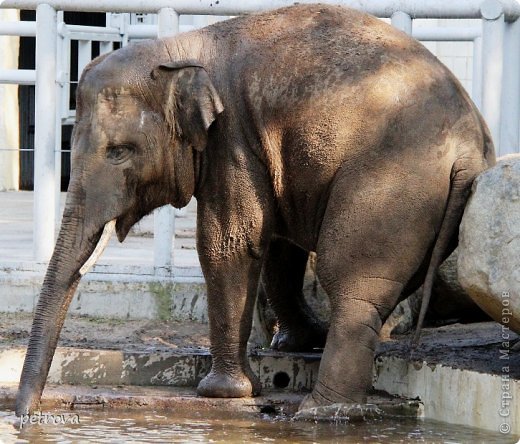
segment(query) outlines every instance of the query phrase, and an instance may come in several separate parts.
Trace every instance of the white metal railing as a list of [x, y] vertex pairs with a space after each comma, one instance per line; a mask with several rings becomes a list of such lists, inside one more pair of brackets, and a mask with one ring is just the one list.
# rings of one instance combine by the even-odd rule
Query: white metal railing
[[[2, 0], [0, 8], [36, 9], [36, 23], [34, 31], [29, 24], [0, 23], [0, 35], [35, 35], [37, 41], [36, 72], [16, 70], [0, 70], [0, 83], [36, 83], [36, 101], [37, 111], [35, 145], [35, 210], [34, 253], [36, 262], [46, 262], [50, 256], [54, 245], [55, 212], [48, 210], [56, 207], [55, 188], [56, 163], [54, 157], [57, 136], [55, 116], [60, 106], [56, 97], [62, 97], [63, 87], [67, 81], [58, 71], [56, 62], [58, 54], [56, 38], [74, 38], [86, 42], [92, 41], [91, 28], [58, 24], [58, 11], [113, 12], [127, 13], [131, 12], [158, 13], [157, 27], [151, 25], [129, 26], [126, 34], [141, 38], [150, 37], [157, 32], [158, 37], [179, 33], [179, 14], [206, 15], [238, 15], [294, 4], [291, 0], [249, 0], [243, 3], [232, 0], [150, 0], [146, 2], [139, 0], [12, 0]], [[379, 17], [391, 19], [393, 25], [422, 40], [437, 41], [474, 41], [474, 73], [473, 98], [480, 107], [493, 135], [499, 154], [506, 154], [506, 148], [519, 151], [520, 85], [520, 4], [514, 0], [367, 0], [350, 0], [336, 1], [320, 0], [324, 3], [341, 4], [363, 10]], [[154, 248], [155, 266], [159, 273], [171, 271], [173, 229], [174, 219], [172, 210], [165, 207], [156, 216]], [[482, 18], [482, 28], [413, 29], [414, 18]], [[109, 26], [103, 30], [106, 43], [121, 37], [122, 30]], [[84, 42], [83, 55], [88, 53], [89, 44]], [[504, 70], [504, 53], [508, 56], [507, 70]], [[300, 0], [299, 3], [312, 3], [314, 0]]]
[[[26, 9], [36, 9], [38, 4], [45, 3], [57, 10], [93, 12], [130, 12], [157, 13], [160, 9], [169, 8], [174, 10], [180, 15], [237, 15], [257, 12], [268, 9], [293, 5], [295, 1], [281, 0], [249, 0], [245, 1], [229, 0], [192, 0], [94, 0], [4, 0], [1, 7], [5, 8]], [[382, 18], [390, 18], [396, 12], [400, 11], [409, 15], [413, 18], [481, 18], [483, 8], [486, 16], [489, 11], [493, 14], [503, 14], [507, 21], [516, 20], [520, 15], [520, 5], [514, 0], [487, 0], [483, 1], [467, 0], [340, 0], [333, 1], [326, 0], [321, 0], [321, 3], [341, 4], [361, 10]], [[316, 0], [298, 0], [299, 4], [316, 3]]]

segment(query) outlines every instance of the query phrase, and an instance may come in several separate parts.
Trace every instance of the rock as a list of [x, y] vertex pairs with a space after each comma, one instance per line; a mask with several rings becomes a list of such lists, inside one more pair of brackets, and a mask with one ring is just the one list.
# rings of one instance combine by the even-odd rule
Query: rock
[[412, 331], [416, 324], [420, 308], [420, 304], [422, 296], [422, 286], [421, 288], [399, 303], [387, 319], [381, 329], [380, 333], [380, 337], [385, 339], [390, 337], [395, 334], [404, 334]]
[[316, 274], [316, 264], [317, 260], [316, 253], [312, 252], [309, 255], [309, 259], [307, 265], [302, 292], [306, 303], [311, 309], [317, 319], [324, 324], [328, 324], [330, 316], [330, 303], [327, 295], [320, 284]]
[[476, 303], [495, 320], [520, 334], [520, 155], [510, 155], [501, 159], [497, 165], [478, 176], [473, 185], [472, 194], [467, 204], [460, 228], [459, 244], [458, 272], [460, 284]]
[[265, 292], [262, 285], [259, 285], [259, 289], [253, 315], [253, 320], [251, 333], [248, 342], [248, 346], [250, 349], [255, 348], [267, 348], [270, 344], [277, 327], [276, 326], [277, 322], [276, 317], [271, 307], [268, 302]]
[[458, 322], [477, 322], [488, 320], [487, 316], [472, 299], [459, 282], [457, 266], [458, 256], [458, 248], [440, 265], [435, 277], [432, 290], [432, 296], [428, 312], [428, 319], [432, 320], [444, 320], [442, 321], [454, 320]]

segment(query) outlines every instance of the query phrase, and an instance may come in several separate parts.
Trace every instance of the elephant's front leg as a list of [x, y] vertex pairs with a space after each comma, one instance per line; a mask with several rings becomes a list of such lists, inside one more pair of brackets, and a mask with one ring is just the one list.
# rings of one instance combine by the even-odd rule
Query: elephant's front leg
[[[212, 361], [211, 371], [199, 384], [197, 391], [200, 396], [215, 397], [243, 397], [259, 395], [261, 388], [260, 382], [251, 370], [247, 356], [247, 344], [251, 331], [253, 312], [262, 261], [262, 234], [256, 229], [260, 224], [250, 220], [244, 220], [237, 226], [199, 222], [198, 231], [198, 251], [207, 285], [208, 307]], [[206, 218], [199, 213], [199, 221]]]

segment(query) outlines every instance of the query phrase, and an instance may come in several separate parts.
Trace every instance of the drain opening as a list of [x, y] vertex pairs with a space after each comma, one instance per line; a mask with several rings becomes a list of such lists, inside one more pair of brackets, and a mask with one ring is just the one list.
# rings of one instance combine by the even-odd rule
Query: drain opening
[[273, 377], [273, 383], [274, 387], [282, 389], [282, 388], [286, 388], [289, 384], [290, 383], [290, 379], [289, 375], [285, 372], [277, 372]]
[[271, 405], [265, 405], [260, 407], [260, 413], [265, 414], [272, 415], [276, 415], [277, 413], [276, 408]]

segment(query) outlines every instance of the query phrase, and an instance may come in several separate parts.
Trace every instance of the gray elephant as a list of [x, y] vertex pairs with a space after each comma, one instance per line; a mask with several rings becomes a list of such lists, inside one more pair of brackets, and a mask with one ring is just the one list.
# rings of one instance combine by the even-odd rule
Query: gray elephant
[[381, 325], [400, 299], [425, 283], [425, 300], [429, 296], [434, 270], [456, 245], [458, 226], [474, 177], [494, 162], [494, 149], [484, 122], [458, 81], [424, 46], [378, 19], [350, 9], [320, 5], [301, 5], [231, 20], [172, 38], [141, 42], [97, 58], [84, 71], [77, 91], [77, 121], [73, 132], [72, 173], [62, 225], [37, 306], [19, 388], [16, 409], [18, 415], [37, 408], [70, 301], [95, 249], [106, 242], [105, 232], [113, 225], [121, 242], [135, 223], [158, 206], [169, 204], [181, 208], [195, 195], [198, 202], [197, 247], [208, 291], [212, 370], [199, 384], [198, 394], [210, 397], [244, 397], [258, 394], [261, 386], [249, 367], [246, 348], [260, 275], [283, 330], [286, 343], [291, 344], [299, 329], [311, 332], [316, 328], [297, 304], [308, 251], [317, 252], [317, 275], [330, 300], [332, 316], [316, 386], [300, 407], [337, 403], [364, 402], [371, 383], [373, 355]]

